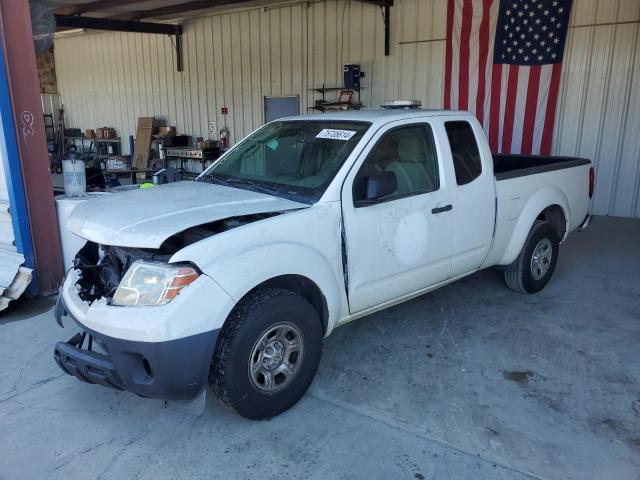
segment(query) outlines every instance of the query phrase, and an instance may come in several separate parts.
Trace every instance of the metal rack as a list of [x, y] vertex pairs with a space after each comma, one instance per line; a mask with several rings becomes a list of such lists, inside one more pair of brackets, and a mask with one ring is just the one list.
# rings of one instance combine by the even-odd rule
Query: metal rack
[[[323, 83], [323, 86], [318, 88], [312, 88], [309, 90], [322, 94], [322, 99], [318, 101], [317, 100], [315, 105], [307, 107], [307, 109], [324, 112], [332, 110], [358, 110], [364, 107], [360, 100], [360, 91], [363, 87], [355, 89], [354, 88], [334, 87], [326, 87]], [[354, 102], [352, 101], [348, 103], [334, 102], [326, 102], [326, 92], [331, 92], [333, 91], [350, 91], [357, 93], [358, 99]]]
[[[121, 139], [118, 137], [114, 138], [97, 138], [93, 139], [97, 152], [96, 157], [101, 158], [113, 158], [119, 156], [121, 153]], [[111, 153], [112, 154], [104, 153], [100, 153], [101, 147], [98, 145], [105, 145], [104, 149], [108, 152], [108, 144], [117, 144], [117, 152]]]

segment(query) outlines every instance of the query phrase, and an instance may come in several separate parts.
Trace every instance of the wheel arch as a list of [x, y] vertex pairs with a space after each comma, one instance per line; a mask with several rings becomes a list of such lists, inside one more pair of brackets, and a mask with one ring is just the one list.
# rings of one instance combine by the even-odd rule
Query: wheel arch
[[283, 274], [266, 280], [260, 283], [246, 293], [238, 303], [239, 303], [245, 298], [261, 288], [277, 288], [293, 292], [301, 296], [307, 300], [318, 314], [322, 326], [323, 334], [326, 334], [328, 329], [329, 315], [328, 303], [319, 286], [312, 280], [302, 275], [294, 274]]
[[567, 236], [570, 223], [570, 218], [569, 203], [566, 195], [560, 188], [549, 186], [537, 190], [529, 199], [521, 211], [512, 235], [507, 247], [503, 256], [497, 264], [500, 265], [509, 265], [517, 258], [535, 221], [539, 219], [546, 221], [552, 224], [558, 233], [560, 241], [563, 241]]
[[544, 209], [535, 219], [545, 221], [552, 225], [556, 230], [558, 237], [562, 242], [568, 233], [568, 220], [564, 210], [559, 204], [553, 204]]

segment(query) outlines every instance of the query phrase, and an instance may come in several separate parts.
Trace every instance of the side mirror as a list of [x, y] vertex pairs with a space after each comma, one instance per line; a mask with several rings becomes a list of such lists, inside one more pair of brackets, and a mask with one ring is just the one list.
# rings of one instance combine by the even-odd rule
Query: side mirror
[[391, 194], [397, 190], [397, 179], [395, 173], [390, 171], [377, 173], [367, 178], [366, 184], [365, 197], [365, 201], [373, 201]]

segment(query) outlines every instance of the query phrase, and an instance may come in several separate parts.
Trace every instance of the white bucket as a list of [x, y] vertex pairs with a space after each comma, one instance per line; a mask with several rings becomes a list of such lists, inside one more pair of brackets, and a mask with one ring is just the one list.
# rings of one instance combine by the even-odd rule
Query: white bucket
[[78, 252], [85, 244], [86, 240], [76, 235], [66, 228], [66, 222], [75, 207], [80, 203], [102, 195], [109, 194], [106, 192], [93, 192], [80, 197], [68, 197], [61, 195], [55, 197], [59, 229], [59, 235], [61, 244], [64, 269], [66, 273], [73, 265], [73, 260]]
[[70, 159], [68, 160], [63, 160], [62, 163], [65, 195], [68, 197], [80, 197], [86, 194], [86, 177], [85, 162], [77, 159]]

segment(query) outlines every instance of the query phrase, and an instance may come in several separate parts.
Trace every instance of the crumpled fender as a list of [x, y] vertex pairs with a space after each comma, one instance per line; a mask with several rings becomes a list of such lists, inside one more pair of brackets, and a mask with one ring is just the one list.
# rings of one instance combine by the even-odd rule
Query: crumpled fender
[[213, 279], [237, 302], [258, 285], [270, 279], [283, 275], [300, 275], [314, 282], [325, 297], [329, 314], [327, 334], [348, 311], [343, 275], [340, 230], [340, 209], [337, 203], [320, 204], [310, 208], [287, 213], [255, 222], [218, 234], [186, 247], [173, 255], [170, 262], [191, 261]]

